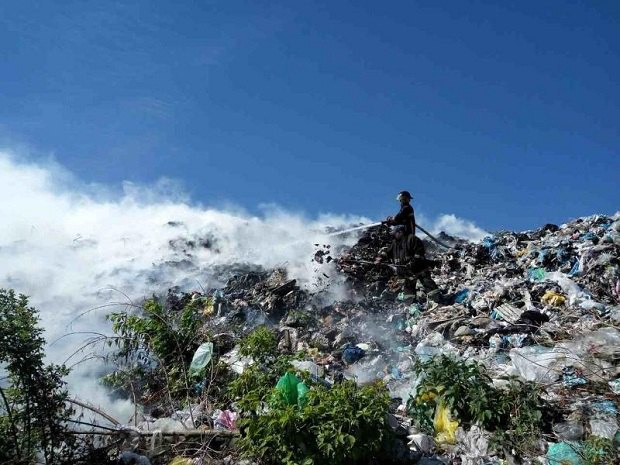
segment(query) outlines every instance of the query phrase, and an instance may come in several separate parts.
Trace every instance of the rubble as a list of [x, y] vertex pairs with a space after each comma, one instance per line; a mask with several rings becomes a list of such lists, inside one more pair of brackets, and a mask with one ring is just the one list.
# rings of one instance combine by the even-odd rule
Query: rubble
[[[431, 241], [426, 244], [431, 272], [444, 296], [440, 304], [429, 300], [421, 288], [412, 296], [403, 295], [401, 285], [389, 266], [373, 264], [375, 256], [392, 241], [386, 227], [379, 225], [364, 232], [355, 246], [340, 253], [320, 245], [313, 259], [318, 265], [335, 266], [349, 288], [348, 298], [325, 306], [319, 294], [302, 288], [284, 269], [250, 271], [232, 277], [223, 288], [193, 293], [193, 299], [202, 302], [205, 334], [216, 334], [200, 347], [191, 367], [193, 373], [201, 372], [214, 357], [238, 374], [257, 361], [241, 355], [236, 342], [260, 324], [274, 329], [279, 354], [297, 354], [294, 370], [328, 386], [342, 379], [353, 379], [361, 385], [379, 380], [384, 381], [395, 403], [394, 409], [407, 425], [408, 447], [418, 454], [412, 463], [485, 463], [514, 463], [516, 453], [523, 464], [539, 460], [548, 463], [582, 463], [578, 444], [594, 436], [614, 441], [618, 432], [618, 403], [620, 392], [620, 333], [618, 326], [620, 311], [620, 213], [612, 217], [598, 215], [579, 219], [560, 226], [549, 224], [531, 232], [499, 232], [475, 244], [442, 234], [440, 240], [453, 248], [443, 249]], [[527, 453], [501, 450], [490, 439], [491, 433], [462, 419], [444, 403], [438, 403], [434, 413], [435, 437], [414, 427], [405, 407], [420, 381], [412, 367], [419, 361], [425, 362], [442, 354], [484, 366], [496, 387], [506, 386], [511, 376], [538, 384], [555, 415], [546, 419], [543, 439]], [[311, 388], [295, 375], [283, 373], [278, 385], [290, 405], [298, 405]], [[245, 416], [232, 402], [226, 409], [204, 411], [218, 428], [235, 431], [237, 417]], [[176, 300], [187, 304], [187, 295]]]

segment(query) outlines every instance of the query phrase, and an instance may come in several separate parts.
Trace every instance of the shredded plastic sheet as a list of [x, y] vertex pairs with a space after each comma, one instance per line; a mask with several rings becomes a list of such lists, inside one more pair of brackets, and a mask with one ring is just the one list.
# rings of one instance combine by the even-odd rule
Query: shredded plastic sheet
[[521, 377], [528, 381], [533, 381], [544, 384], [553, 383], [563, 374], [566, 367], [573, 367], [581, 372], [587, 380], [600, 382], [605, 381], [605, 377], [614, 370], [616, 357], [620, 356], [620, 333], [616, 328], [609, 327], [585, 332], [571, 341], [559, 343], [553, 348], [541, 346], [530, 346], [513, 349], [509, 352], [512, 363]]

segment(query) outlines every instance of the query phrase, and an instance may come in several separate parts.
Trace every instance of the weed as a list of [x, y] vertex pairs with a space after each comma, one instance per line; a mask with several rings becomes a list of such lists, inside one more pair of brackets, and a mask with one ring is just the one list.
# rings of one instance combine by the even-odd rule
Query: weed
[[417, 389], [417, 396], [409, 399], [408, 410], [418, 428], [428, 433], [433, 433], [433, 416], [440, 399], [455, 413], [460, 425], [467, 426], [478, 424], [493, 433], [492, 442], [495, 446], [523, 454], [536, 448], [541, 432], [543, 413], [546, 407], [540, 397], [540, 388], [532, 383], [523, 383], [513, 379], [506, 389], [496, 389], [483, 366], [476, 363], [459, 361], [443, 355], [426, 362], [418, 362], [414, 367], [415, 373], [423, 377]]
[[267, 464], [291, 464], [317, 465], [327, 463], [339, 465], [345, 463], [367, 463], [380, 449], [386, 433], [385, 418], [389, 403], [389, 396], [384, 386], [380, 384], [359, 388], [352, 382], [346, 381], [329, 389], [320, 385], [314, 385], [307, 395], [307, 399], [303, 406], [289, 405], [272, 391], [273, 395], [269, 396], [269, 408], [267, 412], [241, 420], [241, 425], [247, 429], [246, 434], [241, 440], [240, 444], [245, 455], [256, 458]]
[[146, 300], [139, 314], [132, 314], [126, 311], [109, 314], [107, 318], [112, 322], [112, 328], [117, 337], [109, 341], [118, 348], [113, 357], [119, 369], [102, 379], [104, 384], [118, 388], [125, 394], [136, 393], [140, 396], [151, 395], [160, 396], [166, 391], [174, 398], [182, 398], [191, 389], [188, 380], [186, 370], [196, 349], [200, 343], [199, 329], [202, 324], [202, 319], [194, 304], [190, 303], [175, 312], [167, 308], [156, 299]]
[[265, 326], [261, 326], [255, 329], [242, 340], [240, 346], [240, 355], [252, 357], [257, 362], [263, 362], [270, 357], [274, 357], [277, 353], [277, 340], [274, 332]]
[[614, 447], [613, 441], [611, 439], [594, 436], [592, 436], [585, 440], [581, 448], [580, 453], [583, 459], [585, 465], [605, 465], [615, 463], [620, 463], [620, 454]]

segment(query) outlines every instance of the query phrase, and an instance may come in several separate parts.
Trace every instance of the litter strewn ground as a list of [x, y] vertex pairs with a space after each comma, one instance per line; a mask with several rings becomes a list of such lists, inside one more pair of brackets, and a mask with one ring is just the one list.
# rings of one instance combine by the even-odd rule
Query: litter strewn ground
[[[619, 439], [620, 361], [620, 214], [610, 217], [599, 215], [519, 233], [501, 231], [475, 244], [442, 234], [438, 239], [452, 247], [448, 250], [428, 241], [427, 256], [433, 266], [431, 273], [443, 293], [439, 303], [427, 299], [421, 287], [415, 295], [406, 295], [389, 265], [373, 263], [380, 250], [392, 241], [386, 226], [379, 225], [363, 231], [357, 244], [349, 249], [335, 251], [319, 243], [314, 260], [323, 280], [336, 280], [320, 268], [329, 265], [345, 281], [346, 297], [326, 304], [326, 291], [303, 290], [285, 269], [251, 269], [234, 275], [223, 288], [167, 297], [183, 304], [193, 300], [204, 317], [203, 332], [210, 335], [196, 353], [190, 367], [198, 373], [215, 358], [239, 375], [255, 361], [240, 354], [238, 342], [255, 328], [264, 324], [276, 333], [278, 351], [283, 354], [297, 354], [294, 369], [329, 387], [347, 378], [361, 385], [383, 380], [393, 400], [389, 411], [395, 431], [400, 428], [409, 453], [401, 454], [400, 463], [439, 464], [594, 463], [600, 438], [617, 448]], [[439, 400], [449, 386], [438, 386], [436, 394], [418, 391], [421, 381], [415, 365], [442, 356], [481, 366], [500, 394], [512, 377], [538, 385], [542, 399], [551, 409], [540, 437], [527, 451], [503, 450], [490, 440], [491, 433], [478, 424], [471, 424]], [[237, 431], [236, 421], [245, 414], [234, 402], [222, 409], [213, 409], [206, 394], [201, 403], [158, 419], [146, 413], [140, 426], [142, 431], [174, 431], [198, 428], [197, 418], [211, 430]], [[434, 432], [421, 431], [407, 403], [424, 395], [420, 402], [432, 401]], [[201, 393], [220, 380], [208, 379], [200, 387]], [[233, 456], [217, 459], [224, 463], [240, 463]]]

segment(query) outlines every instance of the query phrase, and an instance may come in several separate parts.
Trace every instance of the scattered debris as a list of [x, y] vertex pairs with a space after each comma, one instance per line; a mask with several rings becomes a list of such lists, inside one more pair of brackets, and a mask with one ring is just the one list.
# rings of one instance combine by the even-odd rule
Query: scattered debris
[[[337, 251], [319, 243], [313, 260], [324, 277], [324, 265], [336, 270], [348, 286], [342, 300], [326, 304], [323, 293], [306, 290], [283, 269], [267, 270], [249, 269], [230, 278], [224, 287], [180, 296], [168, 295], [170, 302], [183, 308], [193, 301], [204, 320], [193, 360], [187, 364], [192, 374], [203, 380], [199, 401], [159, 419], [147, 418], [139, 430], [197, 428], [205, 424], [217, 430], [237, 431], [237, 421], [248, 414], [230, 399], [226, 405], [209, 390], [224, 381], [208, 371], [217, 364], [226, 367], [232, 377], [244, 376], [248, 370], [263, 371], [263, 361], [241, 354], [238, 342], [261, 324], [270, 329], [274, 338], [273, 357], [292, 356], [290, 372], [282, 373], [276, 387], [290, 407], [301, 408], [314, 382], [330, 387], [344, 379], [353, 379], [360, 386], [378, 381], [384, 382], [393, 400], [393, 430], [405, 432], [398, 440], [417, 457], [412, 463], [531, 463], [536, 460], [552, 463], [582, 463], [581, 446], [593, 436], [613, 441], [618, 431], [618, 398], [620, 391], [620, 332], [617, 328], [620, 312], [620, 214], [610, 217], [598, 215], [522, 233], [499, 232], [476, 244], [440, 234], [441, 241], [452, 246], [447, 250], [425, 241], [433, 277], [447, 297], [436, 303], [420, 287], [411, 294], [404, 294], [404, 284], [389, 266], [377, 266], [373, 260], [392, 240], [387, 228], [381, 224], [365, 230], [354, 247]], [[443, 397], [455, 386], [443, 385], [416, 398], [416, 390], [425, 377], [414, 370], [415, 365], [445, 355], [464, 364], [477, 363], [488, 378], [481, 390], [508, 389], [515, 377], [536, 386], [553, 413], [540, 418], [540, 437], [519, 450], [506, 450], [490, 439], [509, 432], [494, 424], [490, 431], [462, 416]], [[407, 416], [407, 404], [412, 398], [431, 408], [426, 414], [434, 430], [416, 430], [416, 420]], [[492, 417], [500, 407], [480, 397], [481, 418]]]

